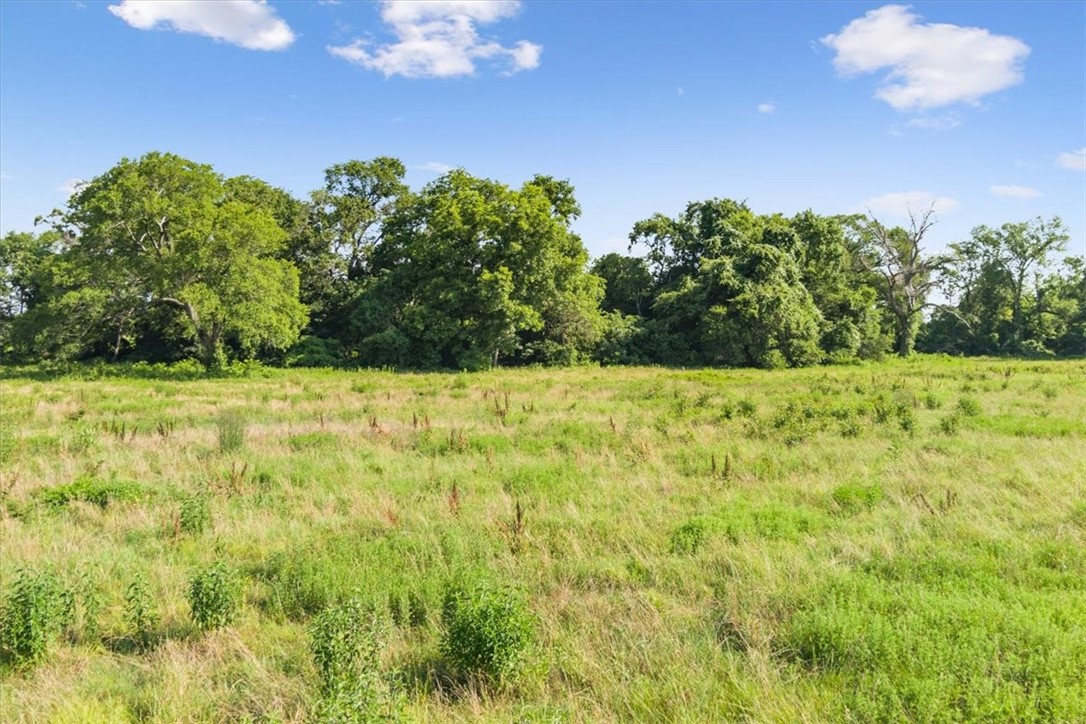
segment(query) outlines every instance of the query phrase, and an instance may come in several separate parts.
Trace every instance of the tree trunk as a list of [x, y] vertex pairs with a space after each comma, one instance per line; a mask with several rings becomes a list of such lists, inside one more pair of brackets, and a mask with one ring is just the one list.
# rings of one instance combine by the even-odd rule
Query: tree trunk
[[914, 342], [913, 326], [911, 322], [911, 318], [903, 317], [898, 317], [897, 322], [897, 328], [895, 334], [895, 345], [896, 353], [901, 357], [908, 357], [912, 353]]

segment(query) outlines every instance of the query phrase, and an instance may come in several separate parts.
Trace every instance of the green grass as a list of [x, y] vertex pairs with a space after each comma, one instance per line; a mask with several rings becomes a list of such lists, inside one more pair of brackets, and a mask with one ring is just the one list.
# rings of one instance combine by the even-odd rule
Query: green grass
[[0, 388], [0, 626], [15, 626], [0, 659], [0, 709], [6, 722], [293, 721], [380, 711], [406, 720], [573, 721], [1085, 721], [1086, 711], [1086, 363], [922, 358], [871, 365], [794, 370], [534, 369], [461, 374], [255, 370], [246, 378], [202, 379], [190, 369], [140, 368], [127, 376], [73, 366], [66, 376], [6, 369]]

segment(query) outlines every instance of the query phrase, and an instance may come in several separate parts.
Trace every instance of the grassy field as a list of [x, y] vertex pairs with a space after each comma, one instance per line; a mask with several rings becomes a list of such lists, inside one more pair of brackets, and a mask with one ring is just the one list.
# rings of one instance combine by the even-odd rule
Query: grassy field
[[235, 380], [9, 378], [1, 382], [0, 535], [5, 653], [0, 681], [0, 711], [5, 721], [288, 721], [385, 716], [403, 720], [582, 721], [1086, 721], [1086, 363], [921, 358], [866, 366], [777, 371], [685, 371], [642, 368], [503, 370], [473, 375], [274, 370]]

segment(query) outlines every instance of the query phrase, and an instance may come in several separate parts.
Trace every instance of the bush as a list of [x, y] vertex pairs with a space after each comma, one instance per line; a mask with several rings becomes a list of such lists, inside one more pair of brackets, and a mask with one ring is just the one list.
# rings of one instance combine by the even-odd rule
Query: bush
[[6, 657], [18, 664], [34, 663], [43, 657], [51, 641], [60, 634], [72, 611], [72, 599], [52, 572], [20, 569], [15, 574], [0, 617], [0, 647]]
[[939, 423], [939, 428], [942, 433], [946, 435], [955, 435], [959, 430], [961, 423], [961, 417], [958, 413], [953, 413], [942, 418]]
[[198, 534], [203, 532], [211, 522], [211, 517], [209, 503], [207, 496], [203, 494], [185, 496], [181, 501], [179, 515], [179, 528], [182, 533]]
[[221, 562], [197, 574], [190, 580], [189, 591], [189, 600], [193, 621], [202, 630], [209, 630], [223, 627], [231, 623], [236, 617], [240, 607], [241, 591], [237, 575]]
[[969, 417], [974, 417], [981, 414], [981, 407], [979, 402], [975, 398], [964, 396], [958, 400], [957, 409], [962, 415]]
[[314, 619], [310, 627], [310, 649], [318, 672], [320, 697], [317, 704], [315, 720], [323, 722], [368, 722], [388, 719], [393, 705], [390, 689], [380, 674], [380, 629], [374, 613], [364, 609], [357, 597], [343, 605], [327, 608]]
[[521, 599], [511, 590], [478, 583], [465, 587], [456, 584], [446, 590], [443, 607], [444, 633], [440, 644], [441, 652], [455, 669], [463, 673], [501, 683], [513, 680], [518, 674], [533, 637], [534, 621]]
[[302, 336], [287, 352], [284, 359], [284, 367], [331, 368], [340, 366], [344, 360], [342, 346], [337, 340], [311, 336]]

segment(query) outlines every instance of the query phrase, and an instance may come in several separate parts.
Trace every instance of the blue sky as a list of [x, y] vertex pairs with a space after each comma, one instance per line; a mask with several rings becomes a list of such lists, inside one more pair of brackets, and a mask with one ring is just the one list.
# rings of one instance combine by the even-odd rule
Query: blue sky
[[71, 179], [92, 178], [125, 157], [163, 149], [212, 165], [226, 175], [250, 174], [302, 196], [322, 183], [323, 168], [345, 160], [391, 154], [404, 160], [416, 188], [453, 165], [515, 185], [542, 172], [572, 180], [584, 210], [576, 226], [593, 255], [624, 250], [631, 224], [656, 212], [677, 214], [688, 201], [720, 196], [744, 199], [758, 212], [853, 212], [869, 208], [884, 221], [900, 223], [903, 208], [935, 202], [940, 221], [929, 237], [931, 249], [967, 236], [973, 226], [1059, 214], [1072, 230], [1071, 252], [1086, 254], [1086, 2], [861, 3], [737, 2], [347, 2], [224, 0], [216, 2], [4, 2], [0, 8], [0, 230], [31, 228], [34, 217], [64, 203]]

